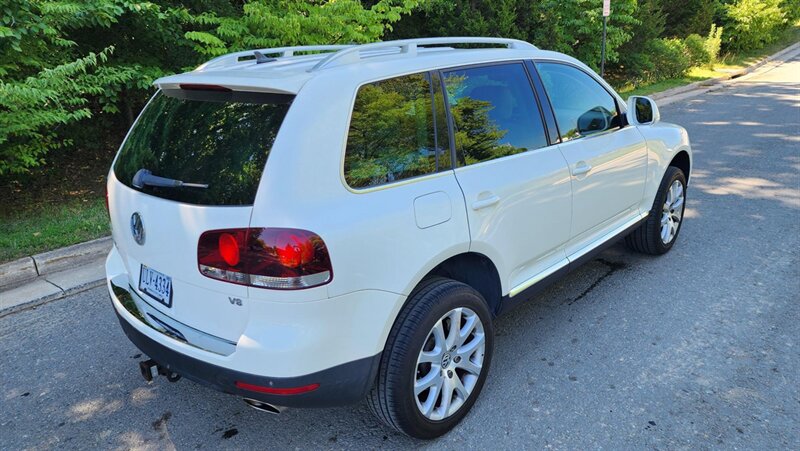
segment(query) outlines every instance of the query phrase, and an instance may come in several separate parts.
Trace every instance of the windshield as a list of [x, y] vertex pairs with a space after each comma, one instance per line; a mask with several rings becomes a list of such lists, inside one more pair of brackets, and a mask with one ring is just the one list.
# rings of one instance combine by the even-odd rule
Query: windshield
[[[293, 97], [289, 95], [240, 92], [169, 90], [158, 92], [142, 113], [121, 149], [113, 169], [118, 180], [129, 187], [158, 197], [187, 203], [205, 205], [251, 205], [253, 201], [270, 150]], [[184, 186], [156, 186], [133, 182], [134, 176], [141, 170], [147, 170], [154, 176], [181, 181]]]

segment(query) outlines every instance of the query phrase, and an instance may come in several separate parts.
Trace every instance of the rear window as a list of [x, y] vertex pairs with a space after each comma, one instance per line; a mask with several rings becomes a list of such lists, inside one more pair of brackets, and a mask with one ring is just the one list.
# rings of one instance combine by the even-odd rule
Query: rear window
[[[205, 205], [252, 205], [269, 152], [294, 96], [279, 94], [214, 91], [165, 90], [156, 94], [139, 118], [123, 146], [114, 166], [114, 173], [122, 183], [136, 190], [159, 197], [186, 203]], [[204, 188], [193, 186], [165, 187], [148, 184], [138, 187], [134, 186], [133, 178], [141, 170], [146, 170], [155, 176], [193, 184], [208, 185]]]

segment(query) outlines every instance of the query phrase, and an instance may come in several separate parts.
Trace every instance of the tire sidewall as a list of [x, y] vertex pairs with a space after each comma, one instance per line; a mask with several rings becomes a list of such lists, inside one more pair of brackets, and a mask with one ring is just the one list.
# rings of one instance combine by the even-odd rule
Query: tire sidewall
[[[434, 438], [442, 435], [459, 423], [468, 413], [479, 396], [491, 366], [494, 335], [490, 312], [481, 295], [467, 285], [456, 283], [448, 292], [445, 297], [428, 308], [422, 320], [416, 325], [409, 342], [408, 355], [403, 356], [399, 383], [393, 389], [398, 406], [403, 412], [402, 416], [411, 424], [404, 425], [415, 432], [414, 436], [422, 438]], [[417, 406], [413, 388], [416, 372], [417, 359], [430, 331], [438, 320], [448, 312], [459, 307], [467, 307], [474, 311], [483, 323], [485, 338], [485, 352], [481, 375], [468, 399], [455, 414], [443, 420], [433, 421], [423, 416]]]
[[[681, 170], [675, 167], [670, 166], [662, 181], [656, 201], [653, 206], [651, 214], [655, 222], [654, 235], [654, 240], [661, 253], [665, 253], [671, 249], [677, 240], [684, 222], [684, 217], [687, 200], [687, 184], [685, 176]], [[678, 225], [675, 235], [670, 242], [665, 244], [661, 238], [661, 217], [662, 211], [669, 189], [677, 179], [682, 184], [684, 196], [684, 201], [681, 207], [681, 219]]]

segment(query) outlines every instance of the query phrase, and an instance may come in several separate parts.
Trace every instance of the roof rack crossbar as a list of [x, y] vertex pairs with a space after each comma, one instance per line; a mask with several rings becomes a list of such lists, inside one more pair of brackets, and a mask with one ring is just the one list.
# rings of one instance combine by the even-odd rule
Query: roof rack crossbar
[[229, 66], [238, 63], [242, 57], [250, 57], [257, 58], [255, 53], [257, 52], [265, 56], [278, 54], [280, 58], [292, 57], [298, 52], [334, 52], [343, 50], [355, 46], [351, 45], [312, 45], [310, 46], [297, 46], [257, 49], [237, 52], [224, 55], [214, 58], [199, 66], [196, 70], [205, 70]]
[[316, 64], [310, 71], [311, 72], [338, 65], [352, 63], [361, 59], [361, 52], [368, 51], [391, 49], [398, 49], [399, 53], [411, 56], [416, 55], [418, 47], [434, 45], [469, 44], [487, 44], [502, 45], [511, 49], [538, 49], [534, 45], [524, 41], [514, 39], [483, 37], [439, 37], [437, 38], [423, 38], [389, 41], [350, 46], [329, 55]]

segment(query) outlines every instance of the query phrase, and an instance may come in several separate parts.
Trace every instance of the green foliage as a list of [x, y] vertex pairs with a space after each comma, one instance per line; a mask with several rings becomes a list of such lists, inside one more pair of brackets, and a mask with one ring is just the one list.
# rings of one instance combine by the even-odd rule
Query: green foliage
[[666, 36], [673, 37], [685, 37], [691, 34], [704, 34], [713, 20], [719, 8], [719, 0], [667, 0], [662, 3], [663, 12], [666, 16], [668, 26], [666, 31]]
[[[152, 92], [152, 81], [159, 77], [192, 68], [213, 56], [237, 50], [301, 44], [360, 43], [393, 38], [476, 35], [510, 37], [526, 40], [544, 48], [571, 54], [596, 69], [600, 64], [602, 0], [240, 0], [3, 0], [0, 19], [0, 176], [25, 173], [42, 164], [49, 150], [79, 146], [107, 154], [119, 142]], [[772, 42], [782, 28], [800, 18], [800, 0], [614, 0], [608, 24], [607, 77], [616, 84], [661, 80], [686, 72], [687, 65], [712, 65], [721, 50], [741, 52]], [[682, 42], [668, 37], [686, 37]], [[700, 38], [710, 28], [707, 38]]]
[[419, 4], [419, 0], [382, 0], [367, 9], [357, 0], [322, 0], [309, 2], [304, 0], [265, 0], [246, 3], [240, 16], [222, 16], [212, 13], [204, 13], [192, 18], [193, 24], [197, 29], [187, 32], [184, 36], [193, 42], [195, 50], [200, 54], [212, 57], [239, 50], [296, 45], [351, 43], [364, 43], [379, 40], [386, 30], [404, 14], [409, 12]]
[[723, 27], [719, 27], [715, 24], [711, 24], [710, 30], [705, 40], [704, 46], [710, 60], [709, 63], [714, 64], [718, 59], [721, 46], [723, 31], [724, 31]]
[[[426, 36], [498, 36], [522, 39], [546, 49], [567, 53], [595, 68], [600, 67], [602, 22], [602, 0], [575, 0], [571, 1], [551, 0], [526, 1], [522, 0], [503, 0], [478, 2], [469, 0], [428, 0], [409, 16], [398, 23], [390, 34], [389, 38], [404, 38]], [[636, 8], [636, 0], [616, 0], [613, 4], [613, 11], [608, 23], [607, 61], [616, 61], [619, 57], [618, 48], [632, 37], [631, 28], [638, 23], [633, 14]]]
[[702, 66], [709, 64], [712, 60], [710, 55], [706, 48], [706, 40], [698, 34], [691, 34], [684, 39], [684, 44], [686, 48], [689, 59], [689, 63], [691, 67]]
[[651, 83], [661, 80], [672, 78], [678, 78], [684, 75], [691, 66], [688, 49], [683, 41], [677, 38], [656, 38], [646, 42], [643, 54], [640, 54], [640, 81]]
[[735, 2], [724, 6], [727, 20], [725, 41], [729, 50], [738, 51], [754, 49], [774, 41], [777, 37], [777, 31], [787, 23], [787, 12], [783, 9], [782, 0], [736, 0]]
[[[159, 77], [192, 68], [212, 56], [243, 49], [296, 44], [366, 42], [378, 40], [400, 17], [418, 4], [419, 0], [382, 0], [365, 9], [358, 0], [256, 0], [245, 3], [223, 0], [193, 0], [180, 2], [169, 0], [7, 0], [0, 12], [0, 131], [0, 175], [24, 173], [44, 162], [44, 157], [49, 150], [70, 145], [102, 146], [96, 138], [73, 144], [71, 137], [76, 134], [72, 124], [99, 115], [107, 115], [108, 119], [96, 122], [94, 134], [107, 134], [109, 128], [119, 134], [112, 141], [118, 142], [152, 92], [152, 81]], [[81, 130], [78, 135], [93, 136]]]

